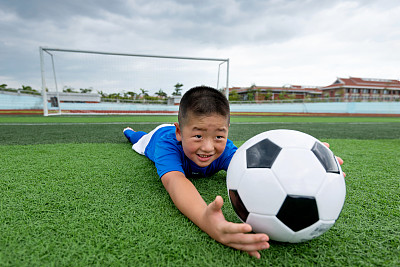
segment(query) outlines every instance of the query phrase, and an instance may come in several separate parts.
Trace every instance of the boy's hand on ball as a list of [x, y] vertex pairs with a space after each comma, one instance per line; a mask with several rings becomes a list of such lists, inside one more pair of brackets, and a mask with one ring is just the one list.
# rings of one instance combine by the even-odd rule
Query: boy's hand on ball
[[260, 258], [260, 253], [257, 251], [269, 248], [269, 242], [268, 244], [269, 237], [265, 234], [257, 234], [249, 233], [252, 231], [252, 227], [248, 224], [240, 223], [234, 223], [226, 221], [221, 209], [223, 205], [223, 200], [221, 196], [217, 196], [215, 200], [207, 206], [204, 218], [206, 221], [207, 229], [204, 229], [209, 235], [217, 241], [223, 244], [239, 250], [246, 251], [251, 256], [258, 258]]
[[[337, 155], [336, 157], [340, 165], [342, 165], [344, 161], [339, 157]], [[329, 143], [323, 142], [322, 142], [326, 147], [330, 148], [330, 147]], [[343, 176], [346, 177], [346, 175], [343, 171]]]

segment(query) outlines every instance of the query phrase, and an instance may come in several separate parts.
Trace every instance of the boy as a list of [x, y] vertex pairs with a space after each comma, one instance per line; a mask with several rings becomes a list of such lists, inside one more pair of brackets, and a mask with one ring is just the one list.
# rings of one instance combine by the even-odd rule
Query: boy
[[[149, 133], [133, 131], [130, 127], [124, 128], [124, 134], [133, 144], [132, 148], [137, 152], [146, 156], [154, 162], [158, 173], [164, 186], [177, 208], [194, 223], [211, 237], [222, 244], [245, 251], [250, 255], [260, 259], [259, 250], [269, 249], [269, 237], [265, 234], [254, 234], [250, 225], [243, 223], [234, 223], [226, 221], [221, 210], [223, 202], [222, 196], [217, 196], [213, 202], [207, 205], [197, 190], [187, 177], [210, 176], [221, 170], [227, 170], [232, 157], [238, 148], [228, 139], [228, 134], [230, 122], [230, 110], [228, 101], [222, 93], [212, 88], [203, 86], [193, 88], [186, 92], [181, 100], [178, 116], [178, 122], [173, 125], [161, 125]], [[338, 158], [341, 165], [343, 160]]]
[[193, 88], [186, 92], [181, 100], [178, 116], [178, 122], [173, 125], [161, 125], [149, 133], [137, 132], [128, 127], [124, 129], [124, 134], [133, 144], [132, 148], [139, 153], [145, 155], [154, 162], [158, 173], [164, 186], [177, 208], [194, 223], [211, 237], [222, 244], [245, 251], [250, 255], [259, 258], [261, 254], [257, 251], [269, 248], [267, 234], [251, 234], [252, 229], [250, 225], [241, 223], [234, 223], [226, 221], [221, 210], [223, 202], [222, 196], [217, 196], [213, 202], [207, 205], [197, 190], [187, 177], [210, 176], [221, 170], [227, 170], [231, 159], [237, 148], [228, 138], [228, 134], [230, 122], [230, 113], [229, 104], [225, 96], [217, 90], [209, 87], [202, 86]]

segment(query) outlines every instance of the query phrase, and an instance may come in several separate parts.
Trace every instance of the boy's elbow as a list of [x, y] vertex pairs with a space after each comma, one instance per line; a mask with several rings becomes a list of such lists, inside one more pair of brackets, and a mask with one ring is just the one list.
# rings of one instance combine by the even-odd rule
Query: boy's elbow
[[163, 185], [167, 190], [167, 186], [168, 187], [170, 183], [170, 179], [168, 175], [167, 174], [169, 173], [164, 174], [161, 178], [160, 178]]
[[169, 172], [163, 175], [161, 178], [162, 183], [165, 189], [170, 193], [172, 188], [177, 184], [176, 182], [182, 177], [186, 179], [186, 178], [183, 174], [183, 173], [176, 171], [171, 171], [173, 172]]

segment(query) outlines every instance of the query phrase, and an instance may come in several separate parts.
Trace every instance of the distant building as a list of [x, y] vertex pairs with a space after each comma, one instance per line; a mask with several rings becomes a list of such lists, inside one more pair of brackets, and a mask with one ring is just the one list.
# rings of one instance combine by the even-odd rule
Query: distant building
[[388, 101], [395, 101], [400, 99], [400, 80], [384, 79], [361, 78], [353, 77], [347, 78], [339, 78], [332, 84], [328, 86], [321, 88], [323, 92], [323, 97], [339, 97], [344, 100], [351, 100], [349, 101], [358, 100], [372, 100], [376, 99]]
[[100, 94], [92, 93], [73, 93], [59, 92], [57, 96], [57, 92], [47, 92], [47, 98], [48, 102], [56, 101], [58, 100], [54, 100], [55, 97], [59, 96], [60, 100], [59, 98], [60, 103], [100, 103], [101, 101], [101, 96]]
[[[315, 86], [288, 85], [280, 87], [264, 86], [258, 86], [254, 85], [250, 87], [233, 87], [229, 89], [232, 100], [245, 101], [250, 101], [254, 100], [257, 101], [272, 100], [295, 99], [316, 98], [320, 98], [322, 94], [321, 87]], [[233, 99], [236, 97], [237, 99]]]
[[400, 101], [400, 81], [391, 79], [382, 79], [364, 78], [350, 77], [348, 78], [339, 78], [332, 84], [324, 87], [319, 86], [286, 85], [281, 87], [263, 86], [258, 86], [254, 85], [249, 87], [233, 87], [229, 89], [230, 95], [230, 99], [234, 101], [255, 101], [257, 102], [267, 100], [301, 99], [326, 98], [340, 98], [340, 101], [372, 101], [376, 100], [381, 101]]

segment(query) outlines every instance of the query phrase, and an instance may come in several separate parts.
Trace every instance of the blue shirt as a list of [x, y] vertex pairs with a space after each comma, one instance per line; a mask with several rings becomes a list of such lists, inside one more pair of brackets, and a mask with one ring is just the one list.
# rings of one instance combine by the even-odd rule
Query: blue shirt
[[157, 130], [153, 135], [145, 150], [145, 155], [154, 162], [157, 169], [157, 172], [160, 178], [165, 174], [172, 171], [179, 171], [185, 174], [186, 177], [209, 177], [221, 170], [227, 170], [227, 169], [232, 158], [237, 149], [237, 147], [228, 139], [224, 152], [207, 167], [200, 167], [191, 160], [185, 156], [181, 143], [176, 139], [175, 126], [166, 126]]

